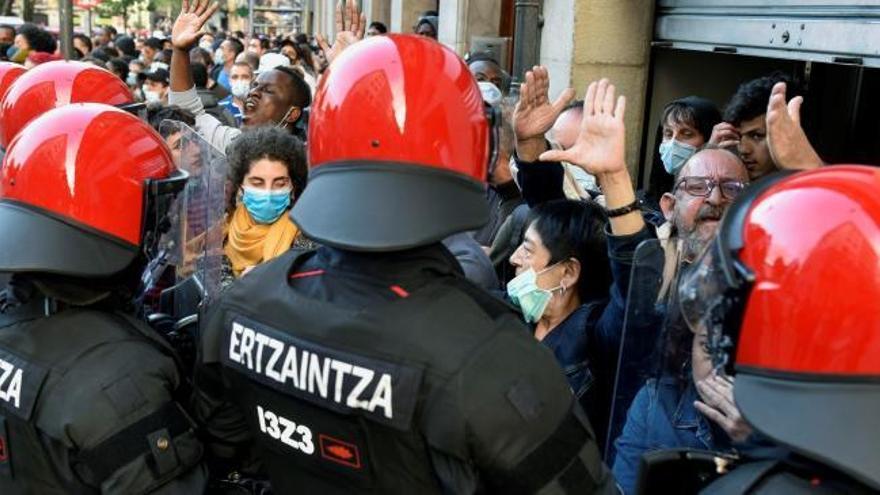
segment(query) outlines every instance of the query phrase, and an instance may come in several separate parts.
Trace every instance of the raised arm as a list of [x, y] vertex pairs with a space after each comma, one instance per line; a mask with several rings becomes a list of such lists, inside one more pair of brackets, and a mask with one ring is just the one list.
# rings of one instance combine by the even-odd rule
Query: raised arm
[[561, 113], [574, 97], [574, 90], [570, 88], [566, 89], [553, 103], [549, 99], [549, 74], [547, 68], [540, 66], [536, 66], [526, 73], [525, 80], [520, 87], [520, 98], [515, 108], [513, 116], [513, 123], [516, 140], [516, 147], [517, 159], [526, 162], [535, 162], [540, 154], [547, 149], [544, 134], [550, 130]]
[[183, 0], [181, 11], [172, 28], [172, 42], [173, 48], [170, 72], [170, 85], [171, 91], [181, 92], [186, 91], [195, 86], [191, 73], [189, 54], [191, 48], [206, 31], [204, 27], [207, 21], [216, 11], [220, 6], [216, 3], [212, 3], [208, 0], [196, 0], [191, 3], [187, 0]]
[[356, 0], [351, 0], [346, 2], [344, 9], [341, 1], [338, 2], [335, 10], [335, 19], [336, 35], [334, 43], [331, 48], [324, 36], [317, 34], [316, 39], [329, 65], [336, 58], [349, 46], [364, 38], [366, 23], [366, 15], [360, 12]]
[[[596, 176], [606, 200], [606, 209], [610, 211], [627, 207], [635, 203], [636, 196], [625, 161], [625, 134], [624, 117], [626, 100], [622, 95], [615, 99], [615, 87], [606, 79], [589, 84], [585, 98], [581, 130], [574, 146], [567, 150], [553, 150], [544, 152], [540, 156], [541, 161], [566, 161], [582, 168], [589, 173]], [[610, 218], [611, 232], [617, 236], [631, 235], [640, 232], [645, 225], [640, 209], [634, 208], [628, 213]]]
[[800, 108], [803, 102], [803, 97], [799, 96], [794, 97], [786, 105], [786, 85], [783, 81], [773, 87], [766, 114], [767, 136], [769, 149], [774, 162], [780, 169], [799, 170], [811, 170], [822, 166], [823, 162], [810, 143], [800, 124]]

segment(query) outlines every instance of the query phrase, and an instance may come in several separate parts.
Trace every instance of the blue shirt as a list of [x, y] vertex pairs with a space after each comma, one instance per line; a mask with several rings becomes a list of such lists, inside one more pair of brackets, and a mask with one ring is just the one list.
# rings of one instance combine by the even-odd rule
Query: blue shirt
[[652, 238], [654, 230], [646, 227], [642, 231], [626, 236], [616, 236], [606, 233], [613, 283], [610, 289], [608, 298], [587, 301], [544, 337], [542, 343], [552, 350], [572, 389], [587, 413], [601, 449], [605, 447], [617, 368], [617, 363], [621, 342], [625, 309], [625, 296], [628, 291], [634, 251], [642, 241]]
[[217, 79], [217, 83], [221, 85], [226, 89], [231, 91], [231, 86], [228, 73], [225, 68], [221, 70]]
[[218, 104], [221, 108], [228, 110], [231, 115], [235, 118], [237, 126], [242, 126], [242, 113], [238, 106], [235, 105], [233, 101], [233, 97], [234, 96], [230, 95], [225, 98], [219, 101]]
[[616, 455], [613, 466], [613, 474], [626, 495], [634, 492], [642, 455], [650, 451], [673, 448], [686, 448], [704, 450], [724, 450], [730, 447], [728, 438], [717, 439], [708, 421], [692, 404], [699, 398], [692, 380], [689, 380], [684, 390], [676, 377], [666, 375], [658, 379], [651, 379], [639, 391], [629, 410], [622, 435], [615, 441]]

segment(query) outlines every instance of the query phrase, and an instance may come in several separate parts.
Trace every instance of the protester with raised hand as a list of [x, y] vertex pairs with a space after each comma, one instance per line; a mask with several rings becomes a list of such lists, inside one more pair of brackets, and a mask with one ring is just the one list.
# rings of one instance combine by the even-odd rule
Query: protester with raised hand
[[803, 102], [803, 96], [797, 96], [793, 98], [786, 104], [786, 83], [780, 82], [773, 87], [768, 105], [766, 117], [767, 123], [767, 138], [770, 155], [779, 168], [794, 170], [807, 170], [822, 167], [824, 163], [810, 143], [800, 124], [800, 109]]
[[548, 93], [549, 89], [549, 77], [547, 69], [541, 66], [535, 66], [533, 70], [526, 73], [525, 82], [521, 84], [519, 101], [514, 111], [514, 127], [516, 138], [516, 152], [518, 160], [529, 162], [537, 161], [540, 153], [548, 149], [544, 135], [549, 131], [567, 105], [575, 96], [574, 90], [570, 88], [564, 90], [554, 102], [550, 102]]
[[715, 126], [709, 142], [719, 147], [736, 148], [749, 170], [750, 179], [754, 181], [779, 169], [800, 170], [816, 168], [824, 164], [809, 142], [800, 124], [800, 109], [804, 97], [794, 95], [786, 105], [786, 100], [793, 91], [791, 83], [785, 75], [777, 72], [770, 75], [745, 82], [737, 90], [725, 109], [723, 122]]
[[332, 63], [341, 53], [345, 49], [352, 44], [363, 39], [365, 34], [366, 20], [365, 14], [360, 13], [356, 0], [345, 1], [345, 8], [342, 1], [338, 1], [335, 12], [336, 35], [334, 44], [331, 47], [324, 36], [317, 34], [316, 39], [323, 53], [328, 64]]
[[[173, 51], [171, 69], [171, 91], [169, 95], [169, 104], [178, 106], [193, 113], [196, 117], [196, 130], [217, 149], [224, 150], [242, 132], [238, 128], [223, 125], [214, 117], [206, 114], [196, 90], [191, 71], [189, 51], [205, 32], [204, 25], [218, 7], [217, 3], [211, 4], [206, 0], [197, 0], [193, 3], [183, 0], [181, 12], [172, 29]], [[277, 67], [259, 75], [254, 86], [248, 94], [244, 104], [243, 127], [275, 126], [293, 133], [303, 110], [311, 104], [311, 92], [301, 76], [294, 70], [284, 67]]]
[[[552, 105], [547, 97], [548, 79], [544, 67], [528, 73], [522, 89], [516, 125], [518, 161], [522, 173], [525, 167], [531, 185], [543, 180], [552, 185], [547, 190], [561, 191], [562, 172], [557, 160], [564, 160], [597, 176], [608, 198], [605, 209], [595, 204], [585, 209], [599, 211], [588, 221], [578, 220], [580, 213], [572, 210], [567, 221], [563, 218], [555, 219], [556, 224], [584, 223], [584, 228], [571, 229], [567, 235], [559, 236], [545, 226], [552, 215], [543, 220], [545, 209], [557, 209], [553, 201], [538, 202], [534, 218], [530, 219], [524, 243], [510, 259], [517, 268], [517, 276], [508, 286], [508, 293], [534, 327], [535, 337], [552, 349], [562, 369], [586, 368], [591, 382], [585, 386], [578, 374], [569, 374], [570, 385], [579, 395], [602, 444], [608, 427], [616, 369], [633, 253], [639, 244], [653, 235], [643, 220], [631, 184], [624, 157], [625, 135], [624, 123], [625, 97], [615, 98], [615, 88], [606, 80], [590, 84], [584, 103], [579, 131], [569, 150], [548, 150], [543, 136], [573, 96], [573, 90], [567, 90]], [[536, 311], [526, 299], [533, 296], [523, 293], [523, 285], [531, 287], [530, 293], [552, 293], [543, 311]], [[612, 282], [610, 291], [585, 291], [610, 271]], [[581, 293], [580, 299], [572, 299], [572, 293], [561, 288], [569, 286]], [[564, 246], [580, 246], [575, 254]], [[532, 162], [522, 162], [525, 156]], [[529, 195], [524, 183], [524, 195]], [[598, 217], [598, 229], [593, 225]]]
[[[582, 120], [583, 103], [572, 103], [575, 91], [566, 88], [552, 104], [549, 100], [549, 75], [546, 68], [537, 66], [526, 74], [526, 80], [520, 87], [520, 101], [514, 113], [514, 127], [517, 139], [516, 171], [519, 183], [524, 191], [523, 195], [530, 208], [550, 199], [585, 199], [598, 194], [594, 178], [575, 165], [565, 163], [560, 169], [544, 167], [537, 159], [539, 153], [551, 148], [562, 149], [572, 146]], [[530, 179], [538, 182], [529, 183]]]

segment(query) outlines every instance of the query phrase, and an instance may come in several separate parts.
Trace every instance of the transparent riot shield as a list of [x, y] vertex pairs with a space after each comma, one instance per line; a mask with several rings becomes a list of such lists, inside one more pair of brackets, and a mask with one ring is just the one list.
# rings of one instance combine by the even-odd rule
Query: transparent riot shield
[[217, 296], [221, 287], [223, 267], [223, 247], [226, 198], [227, 164], [225, 155], [205, 140], [194, 130], [181, 122], [166, 120], [160, 124], [160, 132], [169, 146], [178, 168], [188, 174], [187, 184], [178, 196], [173, 215], [168, 216], [169, 226], [163, 236], [161, 253], [145, 272], [144, 284], [152, 288], [146, 292], [154, 296], [144, 301], [147, 320], [174, 345], [186, 362], [193, 357], [197, 339], [199, 317]]
[[[712, 363], [704, 349], [705, 339], [695, 335], [685, 321], [679, 302], [678, 282], [692, 267], [681, 262], [679, 249], [672, 244], [665, 251], [658, 241], [647, 241], [635, 251], [623, 329], [605, 459], [610, 464], [618, 462], [637, 473], [635, 486], [627, 486], [628, 492], [644, 495], [672, 493], [695, 494], [735, 464], [737, 458], [729, 452], [715, 452], [690, 448], [713, 435], [709, 433], [710, 423], [702, 422], [693, 402], [700, 399], [693, 382], [692, 368], [711, 369]], [[680, 435], [693, 435], [695, 440], [688, 445], [678, 445]], [[630, 418], [629, 414], [632, 407], [637, 409]], [[668, 436], [675, 430], [675, 439]]]
[[629, 408], [635, 397], [648, 378], [656, 372], [660, 340], [664, 314], [664, 302], [658, 300], [663, 284], [663, 273], [665, 261], [665, 254], [660, 242], [656, 240], [648, 240], [639, 245], [635, 252], [627, 297], [615, 383], [605, 450], [605, 461], [611, 466], [615, 455], [614, 442], [623, 430]]

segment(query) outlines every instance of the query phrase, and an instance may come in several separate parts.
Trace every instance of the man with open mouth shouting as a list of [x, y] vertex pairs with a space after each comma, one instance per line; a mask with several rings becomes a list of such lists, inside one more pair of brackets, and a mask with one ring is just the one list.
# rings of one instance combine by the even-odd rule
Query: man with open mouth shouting
[[[223, 125], [213, 116], [206, 114], [197, 94], [190, 69], [189, 51], [204, 33], [205, 23], [218, 8], [218, 4], [211, 4], [206, 0], [196, 0], [192, 3], [185, 1], [172, 30], [173, 53], [171, 67], [171, 91], [168, 104], [181, 107], [196, 115], [196, 130], [221, 151], [241, 133], [240, 129]], [[297, 122], [311, 102], [311, 91], [300, 74], [288, 67], [279, 66], [258, 74], [245, 100], [243, 119], [243, 127], [276, 126], [294, 132]]]

